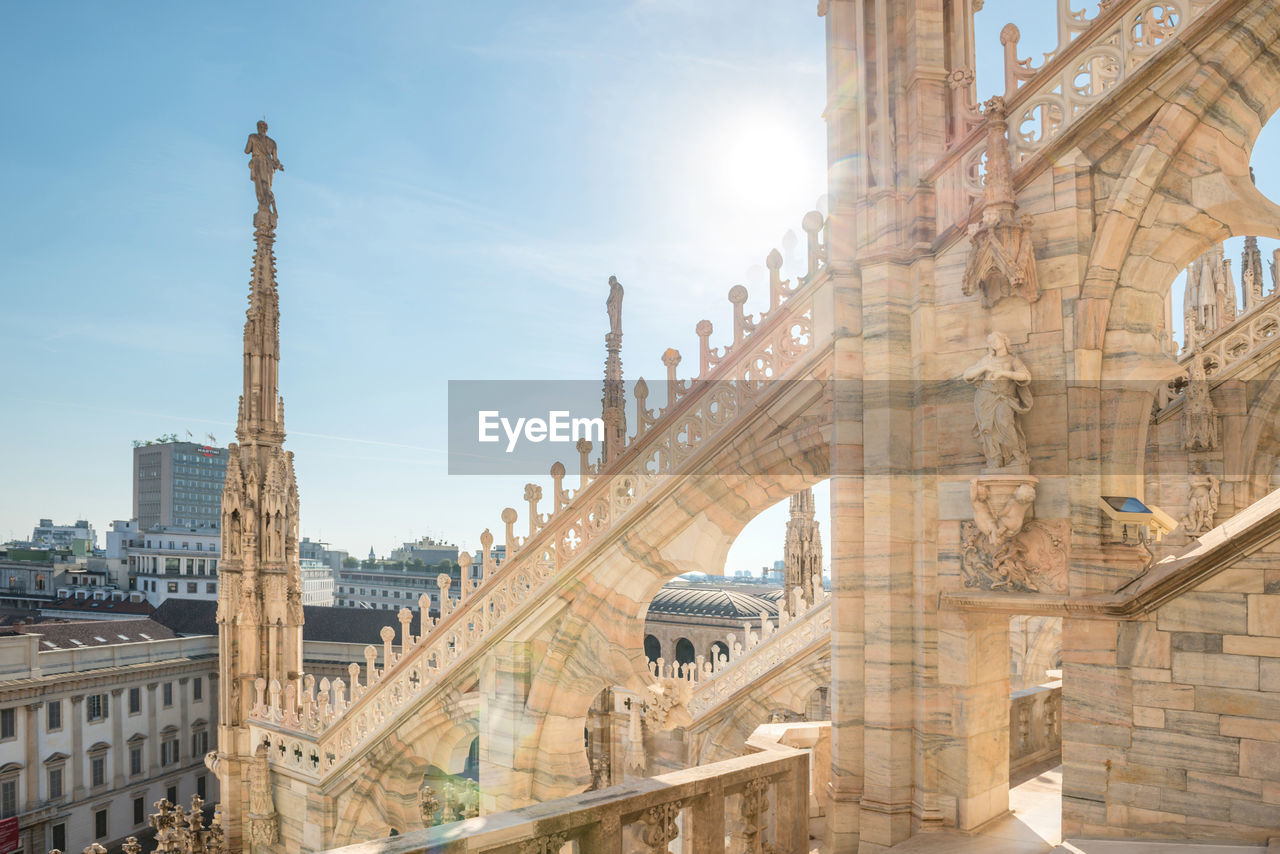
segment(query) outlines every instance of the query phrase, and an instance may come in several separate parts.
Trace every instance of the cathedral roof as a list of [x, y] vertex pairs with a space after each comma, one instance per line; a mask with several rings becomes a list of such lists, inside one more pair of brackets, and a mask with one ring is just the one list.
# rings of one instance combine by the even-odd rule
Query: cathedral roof
[[655, 596], [649, 607], [649, 616], [661, 614], [676, 615], [690, 615], [727, 618], [758, 619], [762, 611], [772, 616], [777, 614], [778, 608], [777, 603], [758, 595], [712, 586], [668, 586], [661, 589]]

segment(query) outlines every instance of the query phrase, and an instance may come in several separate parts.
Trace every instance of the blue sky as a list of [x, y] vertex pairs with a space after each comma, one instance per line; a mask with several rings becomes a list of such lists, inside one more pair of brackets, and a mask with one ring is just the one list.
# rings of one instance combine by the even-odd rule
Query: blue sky
[[[274, 183], [281, 217], [277, 250], [283, 317], [281, 382], [302, 495], [302, 533], [363, 554], [429, 533], [475, 546], [483, 526], [499, 531], [501, 507], [520, 506], [522, 478], [446, 477], [444, 406], [449, 379], [591, 379], [601, 375], [608, 275], [626, 285], [624, 367], [629, 377], [662, 375], [660, 353], [673, 345], [696, 365], [695, 322], [710, 317], [722, 342], [731, 328], [727, 289], [740, 282], [752, 288], [751, 312], [763, 302], [764, 256], [824, 193], [824, 28], [811, 0], [633, 0], [629, 2], [472, 4], [437, 2], [113, 5], [79, 2], [8, 5], [0, 31], [0, 92], [12, 122], [0, 141], [0, 173], [8, 202], [0, 211], [0, 348], [7, 417], [1, 419], [0, 539], [26, 537], [38, 517], [88, 518], [101, 529], [130, 513], [131, 440], [172, 432], [232, 439], [254, 203], [242, 146], [256, 119], [266, 116], [285, 168]], [[1025, 4], [989, 0], [979, 17], [979, 84], [985, 94], [1002, 89], [997, 33], [1004, 21], [1021, 18], [1025, 51], [1050, 48], [1051, 0], [1028, 22]], [[779, 554], [785, 505], [754, 523], [733, 552], [729, 569], [756, 569]]]

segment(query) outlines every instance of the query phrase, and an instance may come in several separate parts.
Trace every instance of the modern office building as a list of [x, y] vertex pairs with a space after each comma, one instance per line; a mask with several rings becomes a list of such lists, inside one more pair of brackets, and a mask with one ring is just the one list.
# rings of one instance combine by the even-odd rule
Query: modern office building
[[226, 449], [189, 442], [172, 441], [137, 445], [133, 450], [133, 516], [142, 532], [157, 526], [175, 526], [219, 529], [221, 519], [221, 502], [227, 455]]
[[147, 618], [110, 622], [43, 623], [0, 637], [0, 819], [18, 818], [20, 852], [79, 851], [96, 842], [116, 851], [121, 840], [146, 829], [156, 800], [187, 803], [195, 793], [212, 802], [218, 800], [216, 777], [206, 770], [202, 758], [213, 747], [216, 732], [217, 636], [177, 638], [171, 630]]

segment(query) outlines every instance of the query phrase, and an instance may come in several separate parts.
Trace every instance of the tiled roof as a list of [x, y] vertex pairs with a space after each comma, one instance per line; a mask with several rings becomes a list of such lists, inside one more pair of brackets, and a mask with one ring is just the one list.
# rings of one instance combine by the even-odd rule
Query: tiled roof
[[90, 596], [85, 598], [69, 597], [57, 599], [47, 604], [43, 604], [38, 607], [43, 611], [87, 612], [147, 616], [152, 614], [154, 607], [145, 601], [133, 602], [126, 599], [95, 599]]
[[20, 633], [42, 636], [39, 646], [42, 650], [69, 649], [107, 646], [116, 644], [133, 643], [174, 638], [175, 634], [168, 628], [150, 619], [128, 620], [90, 620], [75, 622], [49, 622], [19, 628]]
[[649, 607], [649, 615], [688, 615], [740, 619], [758, 619], [762, 611], [771, 616], [777, 615], [777, 603], [755, 595], [716, 587], [699, 585], [695, 586], [668, 586], [661, 589], [655, 596]]
[[[399, 638], [399, 626], [395, 612], [389, 610], [314, 606], [303, 606], [304, 640], [310, 641], [382, 645], [380, 630], [386, 626], [394, 626]], [[164, 601], [154, 613], [153, 619], [170, 628], [179, 635], [216, 634], [216, 601], [169, 598]]]

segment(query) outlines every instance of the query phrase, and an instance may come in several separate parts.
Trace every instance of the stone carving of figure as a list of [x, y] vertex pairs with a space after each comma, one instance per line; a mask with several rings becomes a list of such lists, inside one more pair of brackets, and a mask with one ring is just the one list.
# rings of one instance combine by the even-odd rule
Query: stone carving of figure
[[250, 837], [257, 845], [268, 846], [275, 842], [278, 836], [278, 825], [271, 785], [271, 774], [268, 762], [266, 745], [260, 744], [255, 752], [250, 770], [249, 801], [249, 813]]
[[1012, 494], [1007, 496], [1003, 504], [994, 506], [990, 486], [978, 478], [971, 482], [970, 498], [974, 511], [974, 523], [987, 538], [992, 547], [998, 547], [1016, 536], [1021, 532], [1028, 512], [1037, 497], [1035, 487], [1030, 481], [1014, 487]]
[[623, 288], [614, 275], [609, 278], [610, 291], [606, 303], [610, 324], [610, 333], [616, 336], [621, 335], [621, 315], [624, 292]]
[[259, 207], [276, 214], [274, 196], [271, 188], [275, 170], [283, 171], [283, 166], [277, 158], [276, 142], [267, 135], [268, 127], [266, 121], [258, 121], [257, 132], [249, 135], [244, 152], [250, 155], [249, 170], [254, 185]]
[[233, 511], [230, 515], [230, 523], [228, 528], [227, 541], [229, 557], [233, 558], [238, 557], [240, 553], [241, 525], [241, 519], [238, 511]]
[[1017, 418], [1031, 409], [1033, 401], [1029, 386], [1031, 375], [1024, 363], [1010, 352], [1008, 335], [997, 331], [988, 336], [987, 354], [963, 373], [963, 380], [975, 384], [975, 435], [982, 447], [989, 469], [1002, 469], [1013, 466], [1022, 467], [1030, 466], [1025, 437]]
[[1183, 520], [1183, 524], [1189, 534], [1196, 535], [1202, 534], [1212, 529], [1220, 498], [1220, 483], [1216, 476], [1205, 472], [1203, 464], [1197, 464], [1189, 479], [1189, 496], [1187, 516]]
[[1201, 356], [1197, 350], [1191, 361], [1184, 404], [1184, 449], [1189, 450], [1215, 450], [1218, 446], [1219, 435], [1216, 409], [1212, 401], [1205, 367]]

